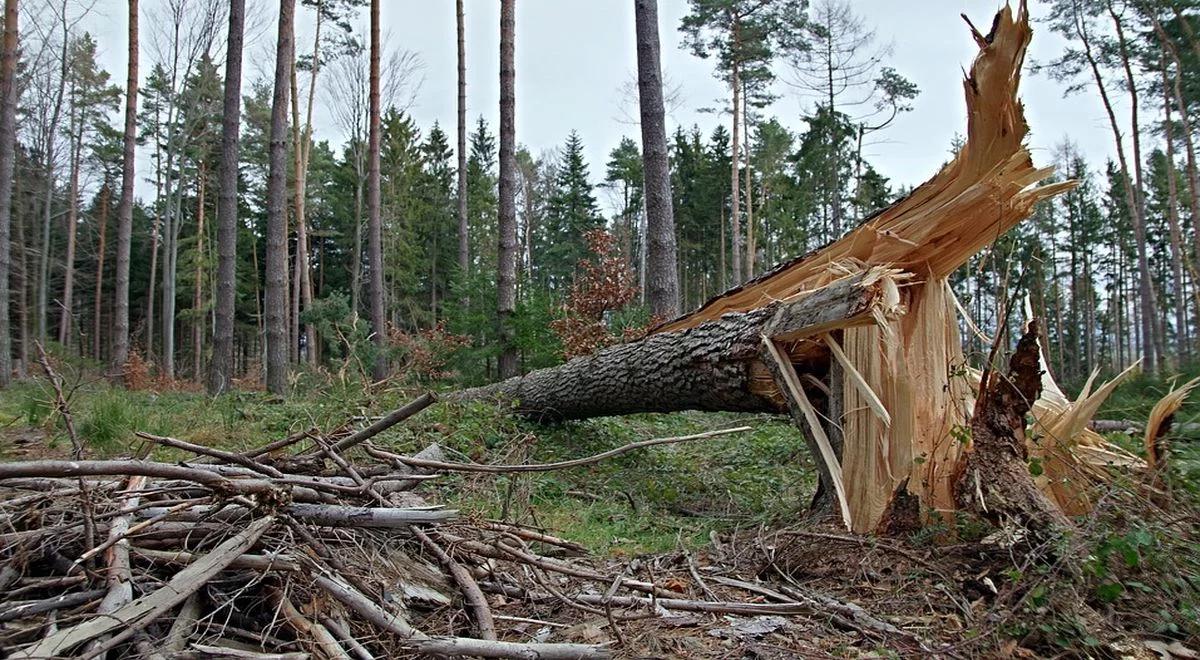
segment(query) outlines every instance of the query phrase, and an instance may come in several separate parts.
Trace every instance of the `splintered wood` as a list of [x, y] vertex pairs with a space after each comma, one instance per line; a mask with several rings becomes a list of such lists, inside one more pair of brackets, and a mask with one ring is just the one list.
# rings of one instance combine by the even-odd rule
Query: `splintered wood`
[[[1035, 168], [1024, 142], [1028, 129], [1017, 94], [1023, 61], [1032, 34], [1024, 1], [1015, 12], [1007, 6], [999, 12], [988, 35], [970, 29], [980, 50], [964, 83], [968, 115], [967, 140], [957, 156], [934, 177], [833, 244], [789, 263], [709, 301], [697, 311], [660, 326], [658, 333], [674, 333], [701, 326], [728, 314], [743, 314], [776, 301], [801, 296], [868, 268], [892, 267], [911, 280], [901, 288], [902, 309], [872, 325], [830, 328], [806, 336], [823, 340], [824, 355], [839, 364], [829, 377], [841, 377], [842, 404], [839, 419], [843, 442], [840, 469], [853, 530], [862, 532], [876, 529], [901, 491], [918, 498], [925, 513], [946, 514], [955, 510], [954, 477], [970, 441], [969, 422], [976, 386], [962, 353], [955, 304], [946, 279], [976, 253], [1028, 216], [1035, 203], [1071, 188], [1074, 182], [1038, 185], [1052, 170]], [[1030, 441], [1035, 456], [1044, 458], [1045, 472], [1038, 478], [1039, 487], [1068, 513], [1083, 513], [1090, 505], [1077, 468], [1098, 469], [1130, 458], [1085, 427], [1112, 384], [1074, 403], [1050, 397], [1033, 407], [1039, 422]], [[822, 361], [811, 354], [792, 356], [799, 370]], [[822, 433], [809, 424], [806, 434]]]
[[[972, 256], [1029, 216], [1034, 204], [1075, 186], [1073, 181], [1039, 185], [1052, 170], [1035, 168], [1024, 142], [1028, 129], [1017, 93], [1031, 31], [1025, 1], [1015, 11], [1007, 6], [995, 16], [990, 34], [970, 33], [980, 49], [963, 84], [967, 108], [967, 140], [957, 155], [931, 179], [842, 238], [710, 300], [694, 312], [658, 326], [647, 337], [496, 384], [460, 393], [457, 399], [500, 399], [515, 403], [518, 412], [541, 420], [684, 410], [791, 413], [808, 444], [821, 476], [820, 494], [836, 499], [836, 507], [851, 530], [869, 533], [890, 520], [894, 504], [916, 500], [924, 519], [945, 517], [956, 510], [955, 478], [970, 447], [970, 419], [978, 381], [964, 358], [955, 301], [947, 279]], [[1114, 466], [1138, 468], [1141, 463], [1085, 427], [1114, 382], [1071, 402], [1051, 388], [1031, 411], [1040, 421], [1028, 436], [1031, 456], [1047, 468], [1037, 481], [1043, 492], [1069, 514], [1087, 511], [1092, 498], [1088, 487]]]

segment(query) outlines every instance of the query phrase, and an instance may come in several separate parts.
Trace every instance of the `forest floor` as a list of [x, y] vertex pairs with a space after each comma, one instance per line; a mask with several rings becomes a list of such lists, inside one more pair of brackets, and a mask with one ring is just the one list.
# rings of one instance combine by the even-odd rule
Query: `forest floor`
[[[1174, 465], [1175, 501], [1169, 512], [1148, 505], [1131, 482], [1116, 483], [1092, 515], [1078, 521], [1080, 533], [1070, 546], [1015, 550], [1021, 543], [968, 519], [885, 538], [848, 536], [831, 521], [806, 512], [816, 481], [810, 460], [792, 425], [768, 416], [680, 413], [544, 425], [519, 420], [488, 407], [438, 404], [376, 439], [377, 445], [405, 454], [437, 442], [460, 460], [494, 463], [550, 462], [588, 456], [638, 440], [748, 425], [750, 432], [641, 450], [584, 467], [533, 475], [473, 475], [446, 477], [422, 486], [425, 499], [459, 509], [468, 519], [501, 519], [534, 526], [587, 547], [592, 565], [612, 575], [627, 574], [664, 582], [698, 600], [771, 603], [802, 593], [818, 600], [802, 615], [678, 614], [618, 622], [556, 603], [532, 604], [497, 596], [491, 604], [497, 615], [530, 620], [505, 626], [508, 640], [611, 642], [618, 657], [1026, 657], [1075, 656], [1156, 658], [1200, 648], [1200, 523], [1194, 504], [1200, 484], [1200, 437], [1179, 442]], [[284, 401], [261, 392], [239, 392], [214, 399], [183, 387], [120, 391], [80, 369], [66, 378], [76, 426], [93, 458], [134, 454], [133, 430], [178, 437], [200, 444], [238, 451], [307, 428], [329, 429], [393, 409], [419, 390], [407, 387], [368, 393], [356, 385], [310, 374], [296, 382], [296, 394]], [[70, 451], [47, 384], [34, 379], [0, 395], [0, 461], [66, 456]], [[1122, 386], [1099, 418], [1143, 420], [1167, 384], [1144, 380]], [[1200, 409], [1194, 402], [1178, 416], [1179, 423], [1195, 422]], [[183, 458], [159, 446], [151, 455], [166, 460]], [[1121, 440], [1136, 452], [1137, 439]]]

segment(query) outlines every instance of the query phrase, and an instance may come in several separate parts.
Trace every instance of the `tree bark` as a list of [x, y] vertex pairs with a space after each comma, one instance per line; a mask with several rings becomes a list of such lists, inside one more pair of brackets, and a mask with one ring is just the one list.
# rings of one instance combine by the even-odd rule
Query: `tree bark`
[[1167, 167], [1168, 207], [1167, 214], [1171, 253], [1172, 281], [1175, 294], [1174, 309], [1176, 336], [1176, 358], [1181, 361], [1185, 361], [1189, 353], [1189, 347], [1187, 321], [1187, 298], [1183, 264], [1186, 258], [1183, 251], [1183, 241], [1179, 213], [1179, 203], [1177, 186], [1172, 108], [1173, 102], [1170, 91], [1168, 68], [1164, 56], [1161, 65], [1164, 117], [1163, 125]]
[[750, 124], [747, 113], [743, 112], [743, 124], [746, 146], [745, 177], [746, 221], [746, 251], [744, 264], [745, 268], [745, 280], [749, 281], [755, 277], [756, 263], [756, 235], [754, 213], [753, 184], [753, 173], [751, 160], [750, 131]]
[[380, 54], [381, 50], [380, 21], [380, 0], [371, 0], [371, 26], [369, 94], [368, 183], [367, 181], [369, 298], [371, 328], [377, 352], [373, 365], [372, 373], [375, 380], [383, 380], [387, 374], [387, 361], [385, 352], [387, 340], [387, 331], [384, 302], [381, 201], [380, 143], [381, 135], [380, 80]]
[[[1182, 89], [1182, 79], [1184, 70], [1177, 47], [1163, 28], [1160, 22], [1151, 11], [1149, 15], [1154, 30], [1164, 51], [1170, 59], [1175, 71], [1171, 77], [1171, 88], [1172, 100], [1180, 114], [1181, 134], [1185, 148], [1189, 211], [1193, 219], [1200, 218], [1200, 179], [1189, 111]], [[1193, 232], [1193, 257], [1200, 257], [1200, 232]], [[1176, 9], [1176, 17], [1191, 37], [1190, 25]], [[1193, 263], [1188, 265], [1194, 282], [1197, 278], [1196, 265]], [[1200, 319], [1200, 300], [1197, 300], [1196, 315]], [[1194, 290], [1192, 295], [1200, 297]]]
[[286, 204], [287, 182], [287, 115], [289, 96], [288, 76], [294, 55], [294, 18], [295, 0], [281, 0], [280, 4], [270, 139], [269, 169], [267, 186], [268, 208], [265, 265], [266, 276], [265, 301], [267, 352], [267, 387], [270, 392], [281, 395], [287, 392], [288, 351], [287, 304], [287, 211]]
[[106, 180], [100, 192], [100, 206], [97, 233], [98, 233], [97, 254], [97, 259], [93, 305], [93, 358], [97, 361], [103, 361], [103, 327], [102, 323], [103, 309], [104, 269], [106, 254], [107, 229], [111, 192], [110, 182]]
[[498, 216], [499, 240], [497, 286], [497, 306], [501, 352], [498, 363], [500, 378], [515, 377], [519, 370], [512, 317], [516, 302], [516, 199], [515, 124], [515, 56], [514, 41], [516, 0], [501, 0], [500, 31], [500, 116], [499, 139], [499, 199]]
[[[730, 228], [732, 233], [731, 256], [732, 278], [729, 282], [729, 286], [736, 286], [743, 281], [742, 253], [743, 249], [740, 221], [740, 120], [739, 109], [742, 103], [740, 73], [737, 61], [732, 64], [732, 109], [731, 164]], [[737, 44], [737, 23], [734, 22], [734, 43]]]
[[203, 294], [204, 257], [207, 174], [205, 160], [198, 161], [196, 250], [195, 259], [192, 312], [193, 354], [192, 376], [197, 383], [202, 382], [202, 357], [205, 320]]
[[[15, 242], [19, 249], [17, 250], [18, 258], [13, 264], [15, 272], [20, 272], [20, 283], [16, 291], [16, 329], [19, 344], [17, 361], [14, 365], [16, 378], [25, 378], [30, 360], [30, 351], [31, 341], [30, 337], [28, 297], [29, 293], [29, 283], [27, 237], [25, 218], [27, 214], [19, 207], [14, 210]], [[14, 179], [14, 198], [19, 200], [22, 196], [18, 180]]]
[[15, 122], [17, 99], [16, 68], [19, 55], [19, 0], [6, 0], [3, 42], [3, 49], [0, 53], [0, 389], [8, 387], [11, 383], [12, 369], [12, 333], [9, 310], [10, 298], [9, 275], [11, 264], [11, 237], [15, 160]]
[[[614, 346], [561, 365], [463, 392], [451, 400], [486, 400], [515, 401], [518, 413], [535, 418], [557, 420], [638, 413], [689, 410], [748, 412], [781, 412], [786, 410], [760, 355], [763, 334], [779, 341], [792, 341], [831, 329], [871, 323], [883, 296], [878, 283], [864, 284], [864, 274], [845, 278], [793, 302], [775, 303], [746, 312], [728, 315], [689, 329], [653, 334], [639, 341]], [[817, 372], [828, 368], [827, 348], [821, 343], [808, 342], [790, 354], [800, 371]]]
[[1027, 414], [1042, 392], [1037, 323], [1032, 321], [1011, 357], [1007, 374], [1003, 375], [990, 370], [984, 372], [971, 426], [971, 447], [956, 479], [955, 496], [960, 508], [977, 511], [995, 524], [1003, 524], [1011, 520], [1043, 538], [1060, 534], [1071, 526], [1063, 514], [1036, 486], [1031, 476], [1024, 433]]
[[137, 133], [138, 53], [138, 0], [129, 0], [128, 5], [129, 22], [128, 55], [121, 196], [118, 208], [118, 215], [113, 325], [113, 353], [109, 376], [121, 379], [130, 348], [129, 294], [130, 263], [134, 196], [135, 152]]
[[[183, 216], [182, 204], [184, 192], [182, 178], [177, 176], [172, 189], [170, 173], [168, 175], [165, 221], [163, 226], [162, 291], [162, 301], [161, 320], [163, 336], [159, 367], [160, 376], [168, 380], [175, 379], [175, 349], [177, 274], [177, 264], [179, 245], [179, 238]], [[167, 161], [169, 171], [174, 158], [169, 153]], [[168, 152], [179, 147], [169, 145]], [[182, 165], [183, 158], [181, 155], [178, 162]], [[174, 136], [168, 142], [174, 142]]]
[[238, 216], [238, 168], [241, 97], [242, 60], [244, 36], [245, 0], [230, 0], [222, 124], [222, 140], [219, 167], [219, 182], [217, 246], [218, 253], [217, 286], [215, 306], [215, 324], [209, 374], [208, 390], [210, 394], [220, 394], [230, 389], [233, 369], [233, 345], [236, 305]]
[[1138, 210], [1138, 219], [1135, 225], [1135, 236], [1139, 252], [1139, 260], [1147, 260], [1147, 265], [1140, 287], [1140, 304], [1142, 311], [1144, 344], [1148, 347], [1145, 368], [1146, 372], [1152, 374], [1158, 370], [1164, 348], [1164, 341], [1154, 282], [1149, 276], [1146, 218], [1145, 191], [1141, 150], [1141, 135], [1139, 115], [1139, 94], [1135, 75], [1132, 69], [1129, 45], [1125, 35], [1121, 16], [1116, 13], [1111, 0], [1107, 0], [1106, 7], [1114, 25], [1118, 40], [1118, 51], [1125, 77], [1125, 85], [1130, 98], [1130, 134], [1132, 145], [1134, 180], [1134, 197]]
[[[80, 171], [83, 146], [83, 135], [82, 118], [78, 115], [82, 112], [78, 107], [78, 99], [72, 98], [72, 110], [75, 114], [72, 123], [70, 151], [70, 170], [68, 186], [68, 205], [66, 218], [67, 246], [64, 264], [64, 277], [58, 333], [58, 342], [66, 347], [70, 339], [74, 310], [74, 292], [75, 260], [77, 248], [78, 204]], [[74, 82], [71, 96], [74, 97]]]
[[[162, 156], [160, 142], [156, 138], [155, 143], [155, 200], [156, 212], [154, 217], [151, 221], [151, 241], [149, 279], [147, 291], [147, 307], [145, 325], [145, 356], [152, 361], [154, 354], [153, 346], [154, 344], [155, 294], [157, 287], [158, 257], [163, 225], [161, 215], [163, 193], [162, 170]], [[155, 125], [159, 124], [159, 110], [155, 108]]]
[[60, 54], [60, 75], [54, 100], [46, 128], [46, 136], [45, 149], [43, 154], [45, 183], [41, 239], [39, 247], [39, 275], [37, 283], [35, 316], [37, 327], [37, 337], [43, 344], [47, 342], [49, 337], [48, 314], [52, 244], [51, 230], [55, 187], [55, 168], [56, 152], [55, 145], [68, 76], [70, 35], [65, 5], [61, 17], [63, 35]]
[[664, 319], [675, 318], [680, 312], [677, 253], [665, 120], [658, 26], [657, 0], [635, 0], [635, 15], [637, 43], [638, 76], [645, 194], [647, 251], [644, 268], [647, 295], [652, 315]]
[[469, 232], [467, 198], [467, 166], [468, 160], [467, 147], [466, 108], [466, 65], [464, 0], [456, 0], [457, 68], [458, 97], [457, 102], [457, 209], [458, 231], [458, 256], [459, 276], [465, 278], [469, 273], [470, 262], [469, 249]]
[[[293, 306], [291, 347], [299, 353], [300, 314], [311, 307], [313, 298], [312, 276], [309, 258], [309, 245], [306, 210], [307, 176], [310, 159], [312, 132], [312, 118], [316, 85], [320, 69], [320, 43], [323, 20], [323, 0], [318, 0], [315, 6], [316, 17], [309, 87], [304, 124], [300, 123], [299, 106], [299, 90], [295, 63], [291, 66], [293, 155], [295, 167], [295, 179], [293, 192], [297, 242], [295, 257], [295, 285]], [[306, 351], [305, 358], [309, 363], [316, 364], [316, 328], [310, 323], [303, 324]], [[298, 353], [294, 358], [299, 361]]]

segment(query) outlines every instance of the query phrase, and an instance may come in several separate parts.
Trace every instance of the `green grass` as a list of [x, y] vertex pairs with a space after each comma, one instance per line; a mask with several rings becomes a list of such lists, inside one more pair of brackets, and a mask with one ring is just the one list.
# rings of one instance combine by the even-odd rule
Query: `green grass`
[[[435, 499], [479, 516], [508, 518], [545, 526], [598, 552], [640, 554], [707, 542], [710, 531], [791, 522], [802, 513], [816, 484], [813, 467], [800, 435], [786, 419], [767, 416], [687, 413], [633, 416], [544, 425], [521, 420], [484, 405], [461, 406], [442, 403], [378, 437], [376, 442], [399, 451], [416, 451], [435, 441], [459, 459], [496, 463], [560, 461], [584, 457], [647, 438], [685, 435], [738, 425], [752, 426], [748, 433], [642, 449], [595, 464], [569, 470], [518, 476], [453, 475], [425, 487]], [[67, 376], [70, 401], [79, 434], [92, 457], [130, 455], [142, 444], [132, 433], [141, 430], [232, 450], [243, 450], [312, 426], [328, 432], [356, 416], [381, 414], [411, 398], [416, 392], [402, 388], [368, 396], [360, 387], [301, 374], [292, 396], [284, 400], [262, 392], [236, 392], [214, 398], [198, 392], [124, 391], [95, 378], [82, 381]], [[23, 382], [0, 394], [0, 426], [7, 430], [42, 429], [58, 451], [69, 447], [61, 417], [54, 412], [52, 390], [41, 380]], [[1169, 382], [1138, 377], [1118, 388], [1098, 417], [1144, 421], [1154, 403], [1169, 389]], [[1177, 441], [1175, 465], [1185, 485], [1200, 485], [1200, 442]], [[1200, 420], [1200, 401], [1191, 401], [1177, 418], [1182, 424]], [[183, 454], [158, 448], [153, 456], [167, 460], [182, 458]], [[1125, 445], [1140, 452], [1138, 438], [1118, 438]], [[0, 458], [7, 452], [6, 435], [0, 434]]]
[[[1130, 420], [1144, 425], [1155, 404], [1172, 389], [1200, 375], [1200, 364], [1192, 364], [1162, 376], [1154, 377], [1138, 374], [1130, 378], [1115, 390], [1096, 415], [1096, 419], [1109, 419]], [[1196, 494], [1200, 494], [1200, 434], [1185, 425], [1200, 424], [1200, 392], [1193, 391], [1175, 416], [1170, 438], [1172, 470], [1178, 485]], [[1143, 440], [1141, 436], [1130, 437], [1123, 434], [1113, 434], [1109, 437], [1115, 442], [1139, 455], [1144, 455]]]
[[[415, 451], [437, 441], [455, 457], [483, 462], [554, 462], [593, 455], [635, 441], [744, 425], [753, 426], [752, 432], [643, 449], [577, 469], [515, 476], [450, 476], [425, 488], [432, 498], [476, 515], [543, 525], [598, 552], [638, 554], [707, 542], [710, 531], [786, 521], [804, 508], [816, 482], [802, 438], [786, 420], [764, 416], [688, 413], [636, 416], [542, 425], [515, 418], [487, 405], [462, 406], [440, 403], [375, 439], [399, 451]], [[231, 450], [243, 450], [313, 426], [329, 432], [354, 416], [379, 414], [398, 406], [416, 393], [400, 389], [369, 397], [352, 385], [301, 386], [285, 401], [262, 392], [237, 392], [213, 398], [197, 392], [126, 391], [95, 379], [67, 387], [76, 427], [91, 458], [131, 455], [142, 445], [133, 433], [140, 430]], [[61, 417], [54, 411], [53, 392], [41, 381], [30, 381], [0, 394], [0, 426], [10, 431], [34, 428], [44, 431], [52, 448], [64, 453], [70, 446]], [[152, 455], [167, 461], [185, 457], [183, 453], [157, 447]], [[0, 433], [0, 458], [8, 452], [8, 443]]]
[[794, 427], [777, 417], [690, 413], [633, 416], [548, 425], [530, 423], [501, 414], [489, 406], [438, 406], [422, 414], [420, 421], [384, 438], [398, 451], [416, 451], [435, 439], [452, 452], [475, 461], [548, 463], [589, 456], [646, 438], [688, 435], [719, 428], [749, 425], [751, 432], [641, 449], [588, 466], [534, 475], [472, 477], [454, 476], [444, 488], [464, 495], [456, 505], [469, 513], [494, 518], [504, 516], [546, 526], [596, 551], [638, 555], [707, 541], [710, 530], [779, 522], [803, 509], [816, 482], [803, 442]]
[[[138, 442], [132, 432], [140, 431], [180, 437], [202, 444], [240, 450], [313, 426], [329, 431], [354, 416], [391, 408], [405, 400], [407, 392], [389, 392], [369, 400], [358, 388], [332, 386], [308, 391], [283, 400], [263, 392], [235, 392], [213, 398], [200, 392], [178, 391], [129, 391], [111, 386], [97, 377], [74, 383], [69, 377], [65, 387], [78, 434], [96, 458], [131, 453]], [[55, 412], [54, 393], [43, 379], [18, 383], [0, 394], [0, 427], [41, 429], [47, 433], [53, 443], [67, 443], [66, 430], [61, 417]]]

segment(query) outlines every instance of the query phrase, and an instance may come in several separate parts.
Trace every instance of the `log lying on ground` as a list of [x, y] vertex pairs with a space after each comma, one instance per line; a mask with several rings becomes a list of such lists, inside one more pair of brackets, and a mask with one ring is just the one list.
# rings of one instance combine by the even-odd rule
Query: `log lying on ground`
[[[1089, 423], [1088, 427], [1098, 433], [1123, 433], [1127, 435], [1143, 435], [1146, 427], [1145, 422], [1126, 419], [1098, 419]], [[1194, 423], [1186, 423], [1182, 424], [1174, 424], [1171, 428], [1189, 438], [1193, 438], [1200, 433], [1200, 424]]]
[[495, 400], [515, 402], [518, 411], [542, 419], [572, 419], [643, 412], [665, 412], [690, 409], [711, 411], [780, 412], [786, 407], [760, 357], [761, 339], [764, 334], [792, 343], [791, 359], [798, 363], [827, 361], [826, 350], [818, 341], [802, 341], [833, 329], [876, 323], [877, 318], [894, 315], [900, 312], [899, 271], [877, 268], [845, 277], [825, 287], [743, 313], [731, 314], [693, 328], [654, 334], [640, 341], [611, 347], [562, 365], [457, 394], [452, 400]]

